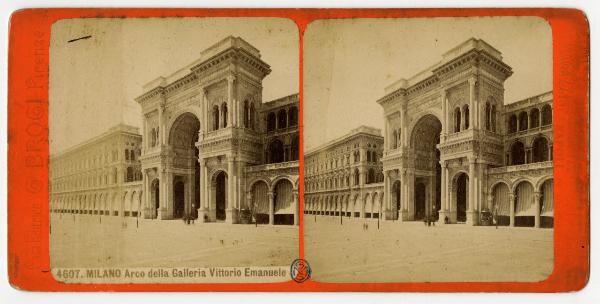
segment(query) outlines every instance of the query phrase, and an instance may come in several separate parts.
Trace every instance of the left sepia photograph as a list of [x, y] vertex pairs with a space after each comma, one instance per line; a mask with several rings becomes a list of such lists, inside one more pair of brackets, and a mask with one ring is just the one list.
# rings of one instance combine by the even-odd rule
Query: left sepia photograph
[[53, 277], [66, 283], [229, 283], [290, 281], [290, 265], [299, 255], [299, 131], [299, 34], [295, 22], [282, 18], [109, 18], [64, 19], [53, 24], [50, 41], [49, 86], [49, 118], [50, 264]]

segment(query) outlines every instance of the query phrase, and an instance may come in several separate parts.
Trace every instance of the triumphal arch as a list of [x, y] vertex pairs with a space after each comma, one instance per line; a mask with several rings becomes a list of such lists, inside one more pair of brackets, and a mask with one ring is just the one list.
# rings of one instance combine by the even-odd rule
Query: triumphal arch
[[[386, 89], [386, 95], [377, 101], [384, 109], [385, 120], [383, 165], [386, 219], [421, 220], [434, 215], [440, 223], [464, 222], [474, 225], [478, 225], [483, 211], [491, 211], [507, 218], [513, 226], [516, 216], [535, 218], [535, 226], [540, 226], [540, 216], [545, 216], [541, 204], [552, 205], [552, 185], [544, 186], [552, 178], [551, 147], [551, 92], [509, 105], [504, 104], [504, 82], [514, 72], [503, 60], [501, 53], [483, 40], [472, 38], [443, 54], [441, 61], [410, 79], [401, 79]], [[497, 185], [504, 189], [496, 191]], [[543, 110], [547, 106], [546, 117]]]
[[[144, 87], [145, 92], [135, 100], [142, 106], [143, 122], [143, 143], [141, 161], [142, 166], [144, 202], [143, 214], [145, 218], [171, 219], [190, 216], [206, 222], [222, 221], [232, 223], [248, 221], [254, 206], [262, 206], [271, 224], [278, 219], [275, 214], [281, 215], [283, 223], [297, 222], [298, 158], [289, 156], [297, 151], [297, 95], [281, 109], [286, 115], [279, 123], [285, 125], [287, 132], [296, 134], [296, 151], [292, 152], [290, 140], [272, 155], [265, 140], [267, 131], [267, 111], [262, 110], [269, 104], [262, 101], [262, 81], [271, 71], [270, 66], [262, 60], [260, 51], [241, 38], [229, 36], [202, 52], [199, 59], [169, 76], [159, 77]], [[270, 185], [265, 194], [265, 202], [254, 202], [250, 196], [251, 186], [246, 177], [249, 173], [253, 176], [260, 175], [269, 176], [271, 180], [278, 180], [277, 185]], [[266, 158], [276, 157], [277, 162], [296, 161], [287, 165], [286, 170], [280, 172], [264, 165], [270, 161]], [[288, 153], [286, 158], [282, 157], [284, 149]]]

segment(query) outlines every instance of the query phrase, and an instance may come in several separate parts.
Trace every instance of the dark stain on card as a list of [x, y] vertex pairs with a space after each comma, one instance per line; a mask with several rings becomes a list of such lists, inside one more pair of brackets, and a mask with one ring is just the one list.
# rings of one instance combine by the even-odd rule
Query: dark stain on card
[[92, 37], [91, 35], [86, 35], [88, 36], [85, 36], [77, 38], [72, 39], [67, 41], [69, 43], [76, 42], [76, 41], [88, 39]]

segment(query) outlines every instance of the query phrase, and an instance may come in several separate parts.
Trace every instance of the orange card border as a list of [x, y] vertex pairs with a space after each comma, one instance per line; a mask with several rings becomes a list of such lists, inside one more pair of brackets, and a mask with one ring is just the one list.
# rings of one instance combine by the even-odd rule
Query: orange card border
[[[590, 237], [589, 192], [589, 24], [583, 12], [572, 9], [532, 8], [504, 9], [495, 8], [475, 9], [206, 9], [120, 9], [87, 8], [83, 9], [29, 9], [17, 11], [11, 16], [9, 33], [8, 98], [8, 267], [10, 284], [18, 289], [40, 291], [278, 291], [315, 292], [377, 291], [382, 292], [554, 292], [579, 290], [585, 286], [589, 277], [589, 249]], [[555, 206], [554, 250], [555, 260], [553, 273], [544, 281], [527, 283], [517, 282], [366, 283], [326, 283], [310, 280], [301, 284], [292, 281], [280, 283], [209, 284], [64, 284], [56, 281], [51, 275], [49, 266], [48, 199], [48, 62], [50, 30], [53, 23], [61, 19], [101, 17], [105, 18], [166, 17], [274, 17], [289, 18], [297, 23], [300, 34], [300, 154], [303, 155], [303, 33], [309, 23], [316, 19], [339, 18], [406, 18], [429, 17], [466, 17], [471, 16], [537, 16], [543, 18], [551, 25], [553, 37], [554, 148], [555, 201], [561, 202]], [[300, 223], [303, 219], [303, 187], [300, 183]], [[304, 254], [303, 224], [300, 228], [300, 257]], [[303, 179], [303, 162], [300, 158], [300, 178]]]

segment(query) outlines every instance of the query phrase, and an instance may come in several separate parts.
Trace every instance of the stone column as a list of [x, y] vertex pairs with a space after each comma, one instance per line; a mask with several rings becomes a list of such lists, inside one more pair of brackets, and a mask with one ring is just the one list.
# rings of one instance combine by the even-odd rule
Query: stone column
[[210, 111], [207, 98], [207, 90], [203, 86], [202, 91], [202, 97], [201, 102], [203, 110], [202, 113], [202, 117], [204, 124], [205, 128], [200, 128], [201, 135], [200, 133], [199, 139], [203, 139], [204, 137], [212, 127], [211, 123], [209, 123]]
[[[148, 171], [144, 169], [143, 174], [143, 180], [144, 190], [143, 188], [144, 196], [144, 202], [141, 203], [144, 207], [143, 214], [145, 219], [149, 219], [152, 218], [152, 212], [153, 206], [151, 206], [152, 199], [151, 198], [151, 181], [149, 180]], [[109, 208], [110, 215], [113, 215], [114, 210], [112, 208], [112, 204]]]
[[235, 182], [234, 163], [234, 159], [232, 156], [228, 156], [228, 166], [227, 193], [226, 198], [227, 196], [226, 209], [226, 223], [235, 223], [236, 221], [234, 218], [235, 214], [234, 197], [234, 186]]
[[415, 196], [414, 191], [415, 179], [414, 170], [413, 172], [412, 169], [407, 172], [408, 182], [408, 186], [407, 184], [408, 190], [408, 198], [406, 206], [407, 210], [407, 220], [414, 220], [415, 210]]
[[206, 165], [206, 159], [200, 159], [200, 200], [198, 208], [198, 220], [203, 223], [203, 222], [211, 220], [209, 211], [210, 207], [209, 194], [208, 188], [209, 182], [208, 169]]
[[159, 130], [159, 145], [162, 146], [164, 145], [164, 132], [165, 132], [163, 112], [164, 112], [165, 104], [164, 96], [161, 96], [161, 101], [159, 105]]
[[366, 203], [362, 194], [359, 194], [358, 198], [360, 205], [360, 218], [363, 219], [365, 218], [365, 203]]
[[448, 209], [449, 203], [447, 199], [447, 161], [440, 161], [441, 169], [440, 187], [441, 193], [441, 205], [439, 213], [438, 223], [443, 224], [445, 223], [445, 219], [447, 216], [450, 220], [450, 215], [448, 214], [449, 208]]
[[406, 109], [403, 107], [401, 111], [401, 133], [400, 138], [401, 143], [399, 146], [403, 147], [407, 147], [408, 146], [407, 139], [407, 124]]
[[475, 122], [478, 120], [473, 118], [478, 117], [478, 115], [475, 103], [475, 90], [476, 78], [472, 77], [468, 79], [469, 87], [469, 129], [473, 129], [475, 126]]
[[[385, 171], [383, 172], [384, 176], [384, 182], [383, 201], [383, 205], [381, 209], [385, 209], [379, 212], [386, 215], [382, 218], [385, 220], [390, 220], [392, 219], [390, 207], [390, 200], [391, 196], [390, 189], [390, 184], [389, 171]], [[379, 217], [382, 217], [381, 213]]]
[[293, 199], [294, 217], [294, 224], [295, 226], [299, 225], [299, 207], [298, 192], [299, 191], [295, 190], [293, 192]]
[[390, 140], [392, 136], [390, 135], [389, 126], [389, 118], [386, 116], [384, 117], [385, 121], [385, 127], [384, 146], [384, 150], [387, 150], [391, 149], [391, 144], [389, 143], [393, 141], [391, 140]]
[[[148, 148], [148, 144], [149, 140], [148, 139], [149, 137], [147, 131], [147, 120], [145, 114], [142, 115], [143, 119], [143, 137], [142, 135], [143, 140], [142, 145], [142, 154], [145, 154], [145, 152]], [[112, 159], [112, 154], [111, 156], [111, 161]]]
[[400, 184], [401, 188], [400, 199], [400, 207], [398, 211], [398, 220], [400, 221], [404, 221], [408, 220], [408, 215], [407, 206], [409, 197], [408, 188], [408, 179], [406, 170], [405, 169], [400, 172]]
[[164, 209], [161, 213], [162, 216], [161, 219], [172, 219], [173, 217], [173, 188], [173, 173], [168, 171], [166, 173], [165, 194], [167, 199], [165, 200]]
[[535, 216], [535, 222], [534, 226], [535, 228], [539, 228], [540, 226], [540, 193], [539, 191], [535, 191], [534, 194], [534, 198]]
[[476, 225], [476, 215], [475, 217], [476, 209], [476, 167], [476, 157], [469, 157], [469, 174], [468, 197], [468, 201], [467, 216], [466, 223], [469, 225]]
[[228, 108], [228, 115], [227, 122], [228, 120], [228, 125], [232, 126], [232, 127], [237, 125], [236, 119], [237, 115], [237, 109], [235, 105], [234, 104], [234, 86], [235, 76], [231, 75], [230, 74], [227, 78], [228, 88], [227, 95], [228, 93], [228, 98], [227, 102]]
[[447, 93], [445, 89], [442, 89], [441, 93], [442, 113], [442, 132], [441, 130], [442, 136], [442, 141], [445, 141], [446, 137], [448, 133], [447, 118], [448, 114], [447, 103], [446, 97]]
[[509, 199], [510, 207], [509, 205], [510, 211], [510, 227], [514, 227], [515, 225], [515, 199], [517, 198], [512, 191], [509, 194]]
[[[366, 182], [365, 180], [366, 175], [365, 177], [366, 171], [365, 173], [364, 167], [362, 164], [359, 168], [359, 182], [360, 186], [364, 186]], [[361, 163], [362, 161], [362, 155], [361, 157]]]
[[269, 207], [269, 225], [274, 225], [274, 195], [272, 191], [269, 191], [268, 193]]

